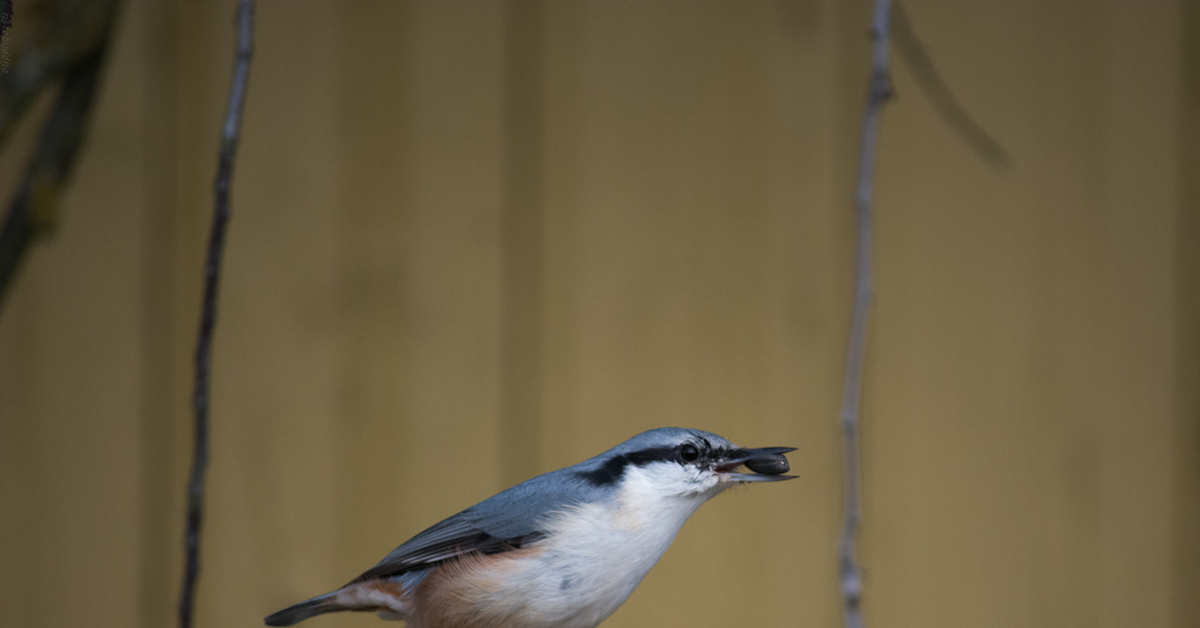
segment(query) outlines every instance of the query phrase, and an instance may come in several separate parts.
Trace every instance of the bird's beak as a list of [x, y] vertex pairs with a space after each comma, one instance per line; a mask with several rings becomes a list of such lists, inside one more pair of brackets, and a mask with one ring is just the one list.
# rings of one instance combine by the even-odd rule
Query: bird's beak
[[[782, 475], [790, 469], [787, 459], [783, 454], [797, 449], [792, 447], [769, 447], [754, 449], [738, 449], [717, 460], [715, 470], [722, 481], [729, 482], [772, 482], [793, 479], [797, 477], [793, 475]], [[754, 473], [743, 473], [734, 471], [743, 465]]]

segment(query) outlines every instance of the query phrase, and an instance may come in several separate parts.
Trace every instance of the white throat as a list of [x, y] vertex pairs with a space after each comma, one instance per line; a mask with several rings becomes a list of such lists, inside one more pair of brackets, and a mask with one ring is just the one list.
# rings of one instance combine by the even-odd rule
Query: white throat
[[584, 504], [557, 514], [549, 521], [547, 538], [540, 546], [545, 550], [528, 562], [519, 577], [511, 582], [521, 590], [521, 598], [531, 602], [526, 620], [531, 625], [561, 628], [592, 628], [609, 616], [623, 603], [666, 551], [685, 522], [703, 503], [723, 490], [714, 477], [709, 481], [699, 473], [676, 464], [661, 469], [657, 463], [641, 467], [631, 465], [625, 469], [613, 499], [598, 503]]

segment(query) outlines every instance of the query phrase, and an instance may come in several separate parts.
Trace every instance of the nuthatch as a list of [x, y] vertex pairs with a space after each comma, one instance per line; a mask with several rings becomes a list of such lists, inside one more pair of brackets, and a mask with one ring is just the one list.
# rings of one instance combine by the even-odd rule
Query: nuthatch
[[[606, 452], [572, 466], [541, 475], [506, 490], [432, 526], [395, 549], [378, 564], [336, 591], [304, 601], [266, 617], [269, 626], [288, 626], [318, 614], [340, 611], [376, 611], [382, 619], [407, 620], [408, 628], [595, 628], [624, 602], [666, 550], [686, 520], [706, 501], [736, 484], [791, 479], [785, 454], [795, 448], [744, 449], [715, 434], [695, 429], [661, 428], [641, 433]], [[755, 473], [735, 472], [742, 464]]]

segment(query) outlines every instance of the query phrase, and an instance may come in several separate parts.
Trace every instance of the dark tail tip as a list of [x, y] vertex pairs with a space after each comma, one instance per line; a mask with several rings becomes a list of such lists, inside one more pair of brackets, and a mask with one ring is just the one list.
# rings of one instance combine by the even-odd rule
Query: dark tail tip
[[290, 626], [314, 616], [326, 613], [346, 610], [343, 606], [329, 602], [330, 594], [304, 601], [267, 616], [264, 621], [267, 626]]

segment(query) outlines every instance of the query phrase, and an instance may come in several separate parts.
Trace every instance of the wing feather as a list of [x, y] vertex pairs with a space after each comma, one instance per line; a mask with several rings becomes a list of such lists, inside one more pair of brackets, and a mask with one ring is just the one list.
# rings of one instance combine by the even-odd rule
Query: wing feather
[[519, 549], [543, 538], [544, 532], [540, 525], [548, 514], [569, 507], [584, 497], [587, 491], [594, 490], [580, 474], [568, 468], [538, 476], [481, 502], [426, 529], [395, 549], [376, 565], [353, 580], [351, 584], [428, 568], [470, 554], [494, 554]]

